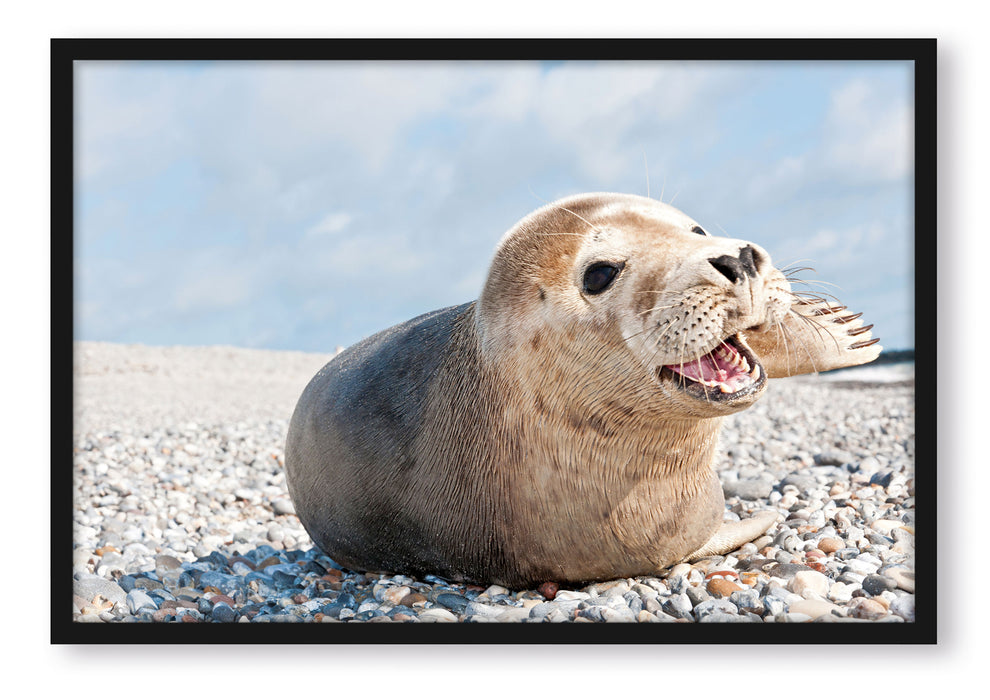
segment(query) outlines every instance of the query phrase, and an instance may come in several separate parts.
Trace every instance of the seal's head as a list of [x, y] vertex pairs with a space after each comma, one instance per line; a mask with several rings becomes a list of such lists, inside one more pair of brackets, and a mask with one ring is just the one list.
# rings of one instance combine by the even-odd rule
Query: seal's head
[[[556, 365], [564, 382], [578, 371], [583, 382], [593, 382], [597, 366], [617, 391], [623, 383], [617, 376], [643, 383], [634, 393], [637, 401], [643, 398], [643, 385], [649, 385], [665, 416], [708, 417], [729, 414], [751, 405], [765, 390], [767, 374], [746, 341], [746, 331], [765, 332], [785, 317], [792, 301], [788, 282], [760, 246], [746, 241], [710, 236], [697, 222], [675, 208], [652, 199], [630, 195], [594, 194], [563, 199], [536, 211], [511, 229], [500, 242], [479, 305], [479, 331], [484, 351], [495, 356], [514, 355], [522, 375], [536, 363], [543, 378], [552, 363]], [[560, 352], [561, 343], [555, 343], [556, 355], [539, 359], [540, 343], [549, 334], [581, 349], [572, 356]]]

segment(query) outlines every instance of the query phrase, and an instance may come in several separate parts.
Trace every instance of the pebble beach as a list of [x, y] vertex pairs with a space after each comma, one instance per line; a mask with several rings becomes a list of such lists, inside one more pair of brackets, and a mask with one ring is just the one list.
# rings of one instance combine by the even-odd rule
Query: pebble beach
[[333, 355], [211, 347], [156, 347], [80, 342], [74, 343], [72, 618], [78, 622], [261, 623], [265, 622], [362, 623], [525, 622], [529, 623], [914, 622], [914, 366], [881, 366], [772, 381], [766, 395], [753, 407], [725, 420], [716, 466], [726, 495], [725, 520], [736, 520], [769, 508], [780, 516], [768, 534], [730, 554], [677, 565], [656, 575], [596, 583], [571, 590], [548, 583], [537, 590], [511, 590], [393, 573], [348, 571], [314, 546], [294, 513], [283, 472], [285, 435], [295, 402], [306, 383]]

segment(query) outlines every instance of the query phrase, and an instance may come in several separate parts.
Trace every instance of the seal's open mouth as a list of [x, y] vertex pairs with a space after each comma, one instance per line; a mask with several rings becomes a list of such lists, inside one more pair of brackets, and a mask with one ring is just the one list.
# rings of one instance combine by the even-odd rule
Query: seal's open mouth
[[750, 351], [742, 343], [736, 335], [728, 337], [717, 347], [698, 358], [682, 364], [664, 365], [660, 371], [660, 375], [673, 381], [682, 389], [702, 399], [720, 401], [735, 399], [759, 389], [767, 380], [762, 367]]

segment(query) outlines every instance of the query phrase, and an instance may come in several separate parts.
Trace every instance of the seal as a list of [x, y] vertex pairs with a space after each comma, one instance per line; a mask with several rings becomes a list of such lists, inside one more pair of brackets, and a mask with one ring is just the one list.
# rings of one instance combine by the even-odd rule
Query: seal
[[763, 248], [746, 241], [711, 236], [695, 221], [671, 206], [640, 196], [596, 193], [570, 197], [545, 206], [521, 220], [500, 240], [479, 300], [423, 315], [362, 340], [327, 363], [304, 390], [289, 424], [285, 456], [288, 487], [299, 517], [316, 545], [349, 569], [397, 572], [521, 588], [545, 582], [574, 583], [655, 574], [676, 562], [733, 550], [765, 532], [778, 517], [774, 510], [724, 525], [724, 497], [712, 464], [722, 418], [754, 404], [771, 378], [862, 364], [876, 358], [881, 350], [858, 314], [842, 315], [846, 307], [797, 294]]

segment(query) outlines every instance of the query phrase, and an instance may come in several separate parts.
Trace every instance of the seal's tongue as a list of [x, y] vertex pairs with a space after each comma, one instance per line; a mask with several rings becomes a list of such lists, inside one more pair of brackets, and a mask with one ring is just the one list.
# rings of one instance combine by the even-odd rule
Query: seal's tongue
[[700, 384], [714, 388], [718, 388], [721, 393], [734, 393], [759, 380], [760, 370], [758, 365], [751, 369], [747, 360], [730, 342], [724, 341], [712, 351], [695, 360], [682, 364], [666, 365], [670, 370]]

